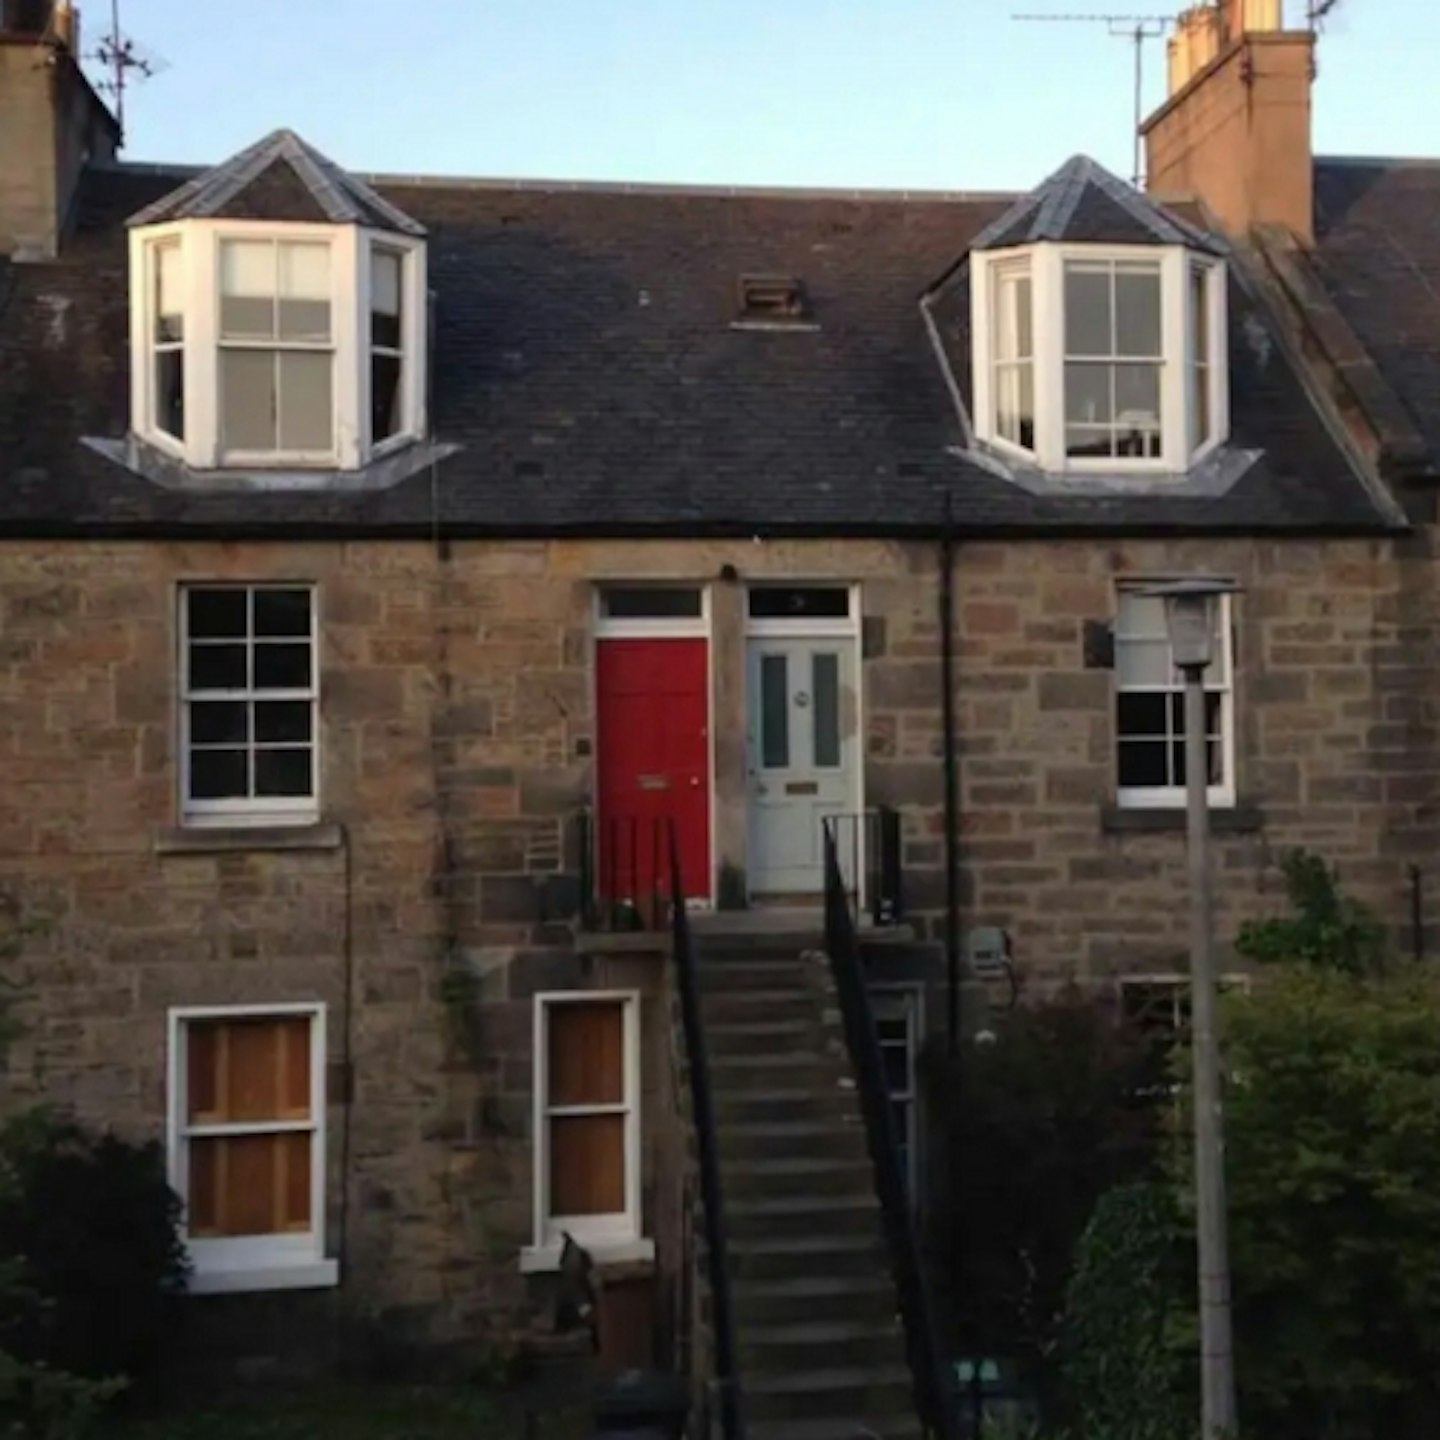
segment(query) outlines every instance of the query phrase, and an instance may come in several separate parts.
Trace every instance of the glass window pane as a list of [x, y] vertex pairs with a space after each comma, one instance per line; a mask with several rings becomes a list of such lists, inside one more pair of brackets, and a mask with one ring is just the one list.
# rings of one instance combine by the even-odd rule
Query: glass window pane
[[1151, 686], [1169, 687], [1175, 682], [1170, 646], [1166, 640], [1119, 640], [1116, 645], [1115, 656], [1117, 680], [1122, 687]]
[[1210, 373], [1207, 367], [1195, 365], [1191, 370], [1191, 392], [1190, 445], [1192, 450], [1199, 449], [1211, 436]]
[[372, 345], [394, 349], [401, 348], [401, 286], [402, 258], [397, 252], [377, 249], [372, 252], [371, 285], [371, 305]]
[[1111, 383], [1113, 366], [1079, 363], [1066, 363], [1065, 368], [1065, 414], [1067, 423], [1074, 425], [1108, 425], [1112, 419]]
[[626, 1207], [624, 1152], [624, 1117], [618, 1113], [594, 1116], [552, 1117], [549, 1122], [549, 1211], [552, 1216], [606, 1215], [623, 1213]]
[[761, 763], [764, 768], [783, 768], [789, 766], [789, 705], [787, 656], [771, 654], [762, 656], [760, 669]]
[[271, 689], [307, 689], [311, 684], [311, 647], [303, 643], [257, 643], [254, 652], [254, 685], [256, 690]]
[[155, 356], [155, 423], [160, 430], [182, 441], [185, 435], [184, 414], [183, 349], [173, 348], [157, 352]]
[[1121, 692], [1117, 697], [1117, 732], [1121, 739], [1162, 738], [1169, 734], [1167, 702], [1171, 697], [1167, 693]]
[[749, 613], [752, 618], [843, 618], [850, 614], [850, 593], [847, 586], [764, 586], [752, 588], [749, 593]]
[[243, 744], [249, 740], [249, 706], [244, 701], [225, 701], [221, 702], [193, 702], [190, 707], [190, 739], [193, 744], [203, 745], [218, 744]]
[[164, 244], [154, 249], [155, 323], [154, 338], [159, 343], [178, 343], [184, 339], [184, 299], [183, 295], [182, 252], [179, 244]]
[[1159, 366], [1123, 364], [1114, 366], [1116, 418], [1119, 424], [1128, 428], [1154, 429], [1159, 426], [1160, 412]]
[[1208, 302], [1208, 274], [1201, 266], [1191, 266], [1191, 314], [1192, 356], [1198, 363], [1209, 363], [1209, 331], [1210, 319]]
[[311, 632], [310, 590], [301, 588], [281, 589], [265, 587], [254, 591], [254, 634], [259, 637], [309, 636]]
[[242, 749], [225, 750], [213, 749], [192, 750], [189, 757], [191, 798], [198, 800], [240, 798], [248, 796], [247, 767], [247, 752]]
[[330, 250], [327, 245], [308, 243], [284, 243], [279, 246], [279, 280], [278, 335], [282, 339], [321, 342], [330, 339]]
[[1065, 311], [1065, 348], [1068, 355], [1108, 356], [1113, 353], [1111, 294], [1111, 274], [1108, 267], [1099, 268], [1077, 264], [1066, 264], [1064, 273]]
[[377, 443], [400, 432], [402, 427], [400, 383], [402, 364], [399, 356], [374, 352], [371, 361], [372, 410], [371, 419], [371, 443]]
[[257, 796], [292, 797], [306, 797], [313, 793], [311, 748], [307, 746], [274, 749], [264, 748], [255, 751], [255, 792]]
[[187, 1230], [195, 1237], [262, 1235], [309, 1229], [310, 1162], [311, 1138], [308, 1132], [203, 1138], [191, 1141]]
[[1121, 788], [1150, 788], [1166, 786], [1171, 783], [1167, 766], [1167, 744], [1163, 742], [1128, 742], [1122, 740], [1118, 748], [1118, 780]]
[[812, 677], [814, 728], [814, 763], [817, 767], [834, 768], [840, 765], [840, 729], [839, 656], [834, 653], [817, 653], [812, 656]]
[[899, 1046], [887, 1046], [882, 1048], [881, 1055], [887, 1090], [893, 1094], [897, 1093], [904, 1094], [909, 1090], [909, 1059], [907, 1049]]
[[275, 381], [275, 354], [269, 351], [221, 350], [220, 362], [222, 443], [227, 452], [269, 451], [276, 448], [275, 419], [276, 408]]
[[1029, 358], [1033, 353], [1033, 323], [1031, 282], [1028, 274], [1009, 273], [999, 276], [997, 294], [996, 356], [1003, 359]]
[[248, 684], [247, 663], [247, 646], [241, 644], [194, 644], [189, 647], [189, 663], [188, 684], [191, 691], [218, 690], [245, 690]]
[[1078, 458], [1104, 458], [1112, 456], [1115, 452], [1114, 433], [1108, 426], [1103, 428], [1069, 425], [1066, 429], [1066, 456]]
[[1034, 395], [1033, 370], [1030, 362], [1002, 365], [997, 372], [997, 425], [1000, 436], [1026, 449], [1034, 449]]
[[1154, 267], [1119, 265], [1115, 274], [1116, 353], [1121, 355], [1159, 357], [1161, 353], [1161, 285], [1159, 273]]
[[247, 634], [248, 618], [248, 594], [244, 588], [189, 588], [187, 592], [187, 628], [190, 638], [242, 638]]
[[275, 333], [276, 247], [271, 241], [244, 241], [222, 241], [220, 259], [221, 281], [221, 303], [220, 326], [222, 336], [233, 338], [273, 338]]
[[254, 707], [255, 739], [261, 743], [294, 742], [309, 742], [311, 738], [311, 704], [307, 701], [267, 701], [256, 703]]
[[1117, 632], [1124, 637], [1151, 637], [1168, 641], [1168, 629], [1165, 614], [1165, 603], [1162, 597], [1142, 594], [1132, 591], [1123, 591], [1118, 595], [1117, 614]]
[[280, 352], [279, 357], [279, 448], [285, 451], [307, 452], [328, 451], [333, 447], [332, 357], [328, 353]]
[[601, 591], [602, 613], [609, 618], [694, 618], [702, 615], [702, 594], [698, 587], [676, 587], [612, 586]]

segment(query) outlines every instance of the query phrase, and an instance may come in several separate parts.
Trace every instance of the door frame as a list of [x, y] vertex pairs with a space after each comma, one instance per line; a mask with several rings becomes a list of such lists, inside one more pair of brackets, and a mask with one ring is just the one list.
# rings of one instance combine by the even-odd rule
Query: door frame
[[[601, 747], [599, 741], [599, 646], [607, 640], [660, 639], [703, 639], [706, 647], [706, 749], [708, 888], [706, 895], [687, 897], [687, 910], [715, 909], [717, 882], [716, 748], [715, 725], [715, 652], [710, 584], [702, 581], [636, 579], [627, 575], [592, 578], [590, 601], [589, 683], [593, 760], [589, 790], [592, 814], [599, 815]], [[618, 618], [605, 616], [601, 593], [609, 588], [700, 591], [701, 615], [682, 617]]]
[[[750, 647], [753, 640], [841, 639], [849, 641], [853, 649], [853, 670], [856, 702], [855, 717], [854, 761], [847, 814], [864, 814], [865, 780], [865, 689], [863, 681], [862, 584], [828, 577], [766, 576], [750, 578], [745, 585], [743, 650], [744, 654], [746, 738], [746, 835], [748, 848], [752, 824], [750, 774], [751, 674]], [[844, 589], [848, 592], [847, 617], [750, 617], [749, 596], [755, 590], [793, 587]], [[864, 825], [860, 826], [856, 855], [859, 872], [856, 878], [857, 904], [862, 912], [867, 903], [868, 839]], [[747, 899], [755, 894], [747, 853], [746, 879]]]

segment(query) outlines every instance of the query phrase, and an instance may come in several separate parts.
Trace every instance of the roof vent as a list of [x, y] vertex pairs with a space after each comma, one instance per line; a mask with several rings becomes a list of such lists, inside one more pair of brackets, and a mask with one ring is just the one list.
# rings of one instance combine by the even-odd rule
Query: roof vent
[[738, 322], [745, 323], [791, 324], [810, 320], [810, 311], [803, 284], [796, 276], [752, 274], [741, 276], [738, 285]]

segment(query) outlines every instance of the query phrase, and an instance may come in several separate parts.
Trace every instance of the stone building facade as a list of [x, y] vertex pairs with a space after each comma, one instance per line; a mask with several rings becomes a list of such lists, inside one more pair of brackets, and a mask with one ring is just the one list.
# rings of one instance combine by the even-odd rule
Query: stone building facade
[[[0, 608], [0, 896], [36, 926], [17, 964], [25, 1034], [9, 1059], [7, 1103], [43, 1099], [172, 1151], [217, 1138], [176, 1098], [201, 1086], [188, 1050], [227, 1006], [313, 1018], [307, 1134], [317, 1135], [308, 1263], [247, 1293], [195, 1296], [196, 1331], [229, 1355], [270, 1354], [293, 1326], [316, 1359], [340, 1343], [461, 1353], [508, 1346], [542, 1312], [555, 1259], [537, 1154], [552, 1118], [548, 1006], [594, 995], [623, 1009], [629, 1080], [589, 1110], [626, 1115], [628, 1238], [613, 1253], [612, 1279], [659, 1273], [650, 1314], [661, 1340], [684, 1327], [690, 1174], [668, 959], [651, 937], [584, 933], [606, 796], [602, 678], [607, 592], [685, 594], [684, 638], [703, 645], [703, 861], [690, 898], [717, 910], [788, 899], [799, 864], [757, 883], [756, 775], [802, 726], [846, 763], [854, 787], [832, 810], [898, 814], [907, 945], [876, 953], [870, 979], [933, 982], [946, 925], [947, 845], [958, 846], [961, 934], [1003, 930], [1021, 986], [1036, 992], [1074, 981], [1111, 998], [1128, 978], [1183, 974], [1187, 923], [1183, 824], [1173, 786], [1127, 780], [1126, 744], [1175, 777], [1168, 652], [1153, 682], [1160, 728], [1138, 730], [1123, 682], [1157, 638], [1126, 633], [1122, 617], [1136, 583], [1200, 572], [1236, 580], [1217, 710], [1217, 920], [1223, 937], [1280, 906], [1278, 857], [1300, 845], [1324, 855], [1406, 944], [1435, 945], [1412, 886], [1440, 831], [1433, 536], [1427, 484], [1440, 441], [1406, 366], [1373, 363], [1403, 306], [1364, 265], [1386, 186], [1316, 163], [1319, 225], [1232, 207], [1266, 187], [1224, 188], [1226, 242], [1204, 211], [1216, 155], [1185, 164], [1208, 71], [1158, 117], [1168, 165], [1198, 191], [1165, 210], [1080, 160], [1029, 196], [856, 197], [360, 182], [283, 131], [206, 175], [98, 163], [72, 176], [51, 127], [30, 162], [71, 188], [52, 209], [59, 258], [38, 260], [16, 241], [38, 192], [0, 181]], [[226, 442], [212, 364], [168, 359], [227, 322], [201, 308], [180, 328], [161, 301], [177, 258], [193, 301], [228, 264], [226, 226], [283, 226], [265, 244], [334, 244], [337, 297], [370, 277], [371, 387], [399, 357], [389, 415], [346, 379], [330, 409], [358, 427], [322, 464], [210, 463]], [[1035, 457], [1063, 437], [1064, 407], [1014, 418], [977, 398], [976, 357], [1000, 371], [1044, 356], [1008, 354], [975, 276], [1063, 276], [1050, 245], [1162, 286], [1188, 363], [1226, 374], [1226, 432], [1209, 436], [1197, 390], [1172, 391], [1204, 446], [1167, 418], [1107, 420], [1115, 466], [1048, 473]], [[195, 752], [255, 742], [195, 738], [186, 614], [192, 587], [307, 592], [311, 678], [264, 703], [311, 706], [305, 814], [193, 812]], [[756, 703], [769, 641], [787, 632], [815, 678], [779, 720]], [[783, 633], [756, 595], [840, 605]], [[953, 733], [943, 707], [945, 566], [953, 584]], [[1307, 37], [1263, 42], [1288, 96]], [[1246, 166], [1313, 162], [1245, 135]], [[88, 115], [96, 102], [62, 63], [56, 93]], [[1249, 40], [1240, 34], [1215, 64], [1227, 97]], [[622, 633], [641, 642], [681, 633], [656, 611]], [[947, 835], [946, 744], [958, 758], [957, 824]], [[303, 278], [265, 301], [318, 304]], [[1333, 275], [1362, 274], [1369, 305]], [[1286, 207], [1313, 193], [1292, 175]], [[358, 345], [353, 316], [330, 338]], [[1206, 342], [1201, 303], [1225, 342]]]

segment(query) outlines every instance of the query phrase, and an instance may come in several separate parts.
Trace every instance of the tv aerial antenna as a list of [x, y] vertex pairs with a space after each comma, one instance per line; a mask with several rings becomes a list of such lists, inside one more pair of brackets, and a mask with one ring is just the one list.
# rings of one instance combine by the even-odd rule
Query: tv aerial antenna
[[125, 97], [133, 77], [141, 80], [151, 78], [168, 68], [168, 62], [123, 32], [120, 21], [120, 0], [111, 0], [111, 20], [109, 32], [101, 36], [95, 48], [88, 57], [106, 71], [106, 78], [98, 82], [97, 88], [113, 97], [116, 117], [123, 141], [125, 130]]
[[[1134, 129], [1132, 181], [1138, 188], [1143, 178], [1141, 124], [1143, 117], [1143, 89], [1145, 45], [1147, 41], [1161, 38], [1175, 22], [1175, 15], [1096, 13], [1015, 13], [1010, 19], [1021, 22], [1105, 24], [1111, 37], [1127, 39], [1134, 45]], [[1312, 0], [1317, 5], [1333, 5], [1337, 0]]]

